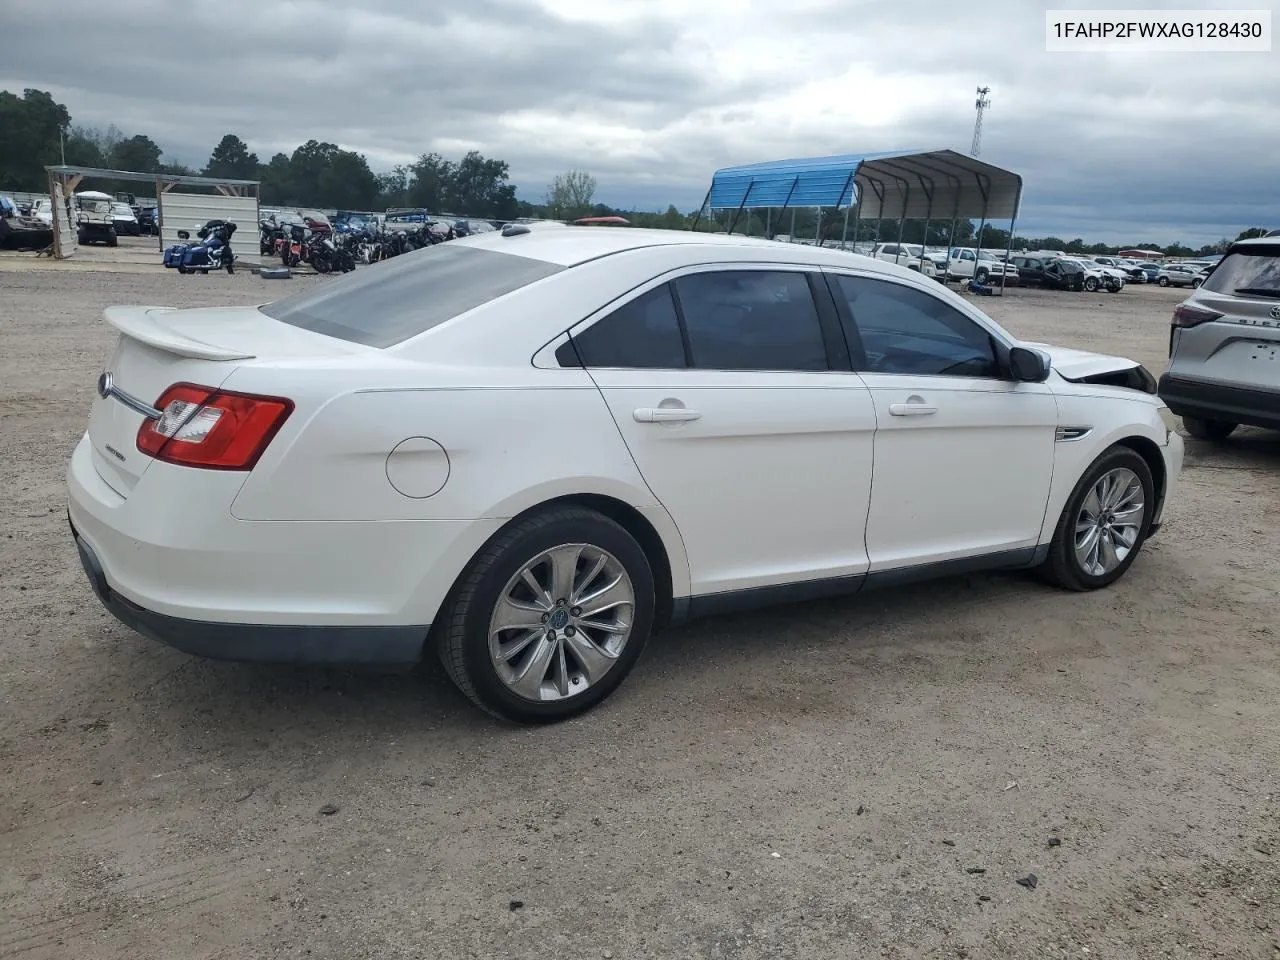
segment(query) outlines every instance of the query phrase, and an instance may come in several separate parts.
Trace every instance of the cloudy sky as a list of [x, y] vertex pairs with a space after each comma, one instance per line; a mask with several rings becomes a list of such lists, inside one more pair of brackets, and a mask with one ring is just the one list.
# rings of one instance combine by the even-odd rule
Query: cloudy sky
[[176, 3], [172, 0], [0, 0], [0, 89], [42, 88], [68, 106], [74, 122], [151, 135], [170, 159], [201, 166], [223, 132], [237, 132], [262, 159], [313, 137], [363, 152], [379, 172], [431, 150], [456, 157], [470, 148], [507, 160], [522, 198], [540, 200], [551, 177], [567, 169], [588, 169], [598, 180], [597, 200], [640, 208], [696, 207], [718, 167], [788, 157], [948, 147], [969, 152], [976, 85], [991, 87], [981, 158], [1022, 173], [1026, 184], [1019, 232], [1112, 241], [1209, 242], [1254, 224], [1280, 229], [1280, 53], [1046, 53], [1046, 8], [1274, 8], [1275, 0], [1080, 2], [892, 0], [289, 0]]

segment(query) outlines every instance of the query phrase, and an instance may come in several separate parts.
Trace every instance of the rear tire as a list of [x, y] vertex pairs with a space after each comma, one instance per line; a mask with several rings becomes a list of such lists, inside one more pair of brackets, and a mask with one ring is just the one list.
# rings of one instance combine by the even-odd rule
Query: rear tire
[[1189, 435], [1196, 439], [1215, 442], [1223, 441], [1234, 432], [1238, 425], [1230, 422], [1210, 419], [1205, 419], [1182, 416], [1183, 425]]
[[1040, 573], [1049, 582], [1068, 590], [1087, 591], [1109, 586], [1121, 577], [1133, 563], [1145, 541], [1155, 509], [1155, 488], [1150, 469], [1144, 459], [1128, 447], [1117, 446], [1105, 451], [1081, 477], [1062, 512]]
[[[439, 656], [451, 680], [474, 703], [496, 717], [516, 723], [546, 724], [568, 719], [597, 705], [621, 684], [639, 658], [652, 626], [655, 598], [653, 575], [646, 554], [626, 530], [601, 514], [576, 506], [551, 507], [512, 524], [485, 545], [462, 574], [440, 611], [435, 632]], [[514, 613], [513, 621], [528, 616], [528, 623], [492, 631], [496, 614], [505, 607]], [[528, 588], [530, 577], [551, 589], [538, 594]], [[557, 590], [551, 573], [558, 568], [566, 571]], [[595, 611], [593, 618], [589, 599], [607, 594]], [[611, 633], [593, 625], [612, 617]], [[554, 555], [565, 566], [556, 568], [549, 556]], [[594, 579], [589, 573], [599, 563]]]

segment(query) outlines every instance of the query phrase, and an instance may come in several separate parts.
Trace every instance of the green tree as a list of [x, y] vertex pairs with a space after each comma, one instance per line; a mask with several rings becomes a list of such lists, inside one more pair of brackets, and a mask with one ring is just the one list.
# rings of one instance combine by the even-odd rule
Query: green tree
[[0, 183], [11, 189], [37, 191], [46, 189], [48, 181], [44, 166], [60, 163], [60, 133], [70, 124], [70, 116], [65, 106], [56, 102], [48, 92], [27, 87], [20, 97], [8, 91], [0, 91]]
[[585, 171], [573, 170], [556, 176], [548, 187], [545, 203], [552, 216], [563, 219], [576, 219], [587, 215], [590, 211], [596, 187], [596, 179]]
[[100, 147], [97, 132], [80, 126], [72, 127], [65, 138], [64, 149], [67, 165], [100, 168], [106, 167], [108, 162]]
[[261, 168], [261, 195], [264, 202], [279, 205], [292, 204], [296, 202], [292, 178], [291, 158], [283, 153], [277, 153], [271, 159], [268, 164]]
[[477, 151], [470, 151], [456, 165], [445, 197], [449, 211], [472, 216], [508, 219], [514, 216], [517, 206], [514, 186], [509, 183], [509, 165], [504, 161], [486, 158]]
[[371, 210], [376, 203], [379, 191], [378, 181], [370, 169], [364, 156], [353, 152], [339, 149], [333, 154], [327, 167], [320, 172], [317, 196], [318, 202], [328, 207], [353, 210]]
[[406, 205], [425, 208], [430, 211], [441, 211], [446, 204], [456, 172], [456, 164], [435, 153], [424, 154], [409, 167], [409, 178]]
[[290, 199], [285, 202], [294, 204], [313, 205], [322, 203], [321, 194], [321, 176], [332, 164], [340, 148], [335, 144], [317, 141], [312, 139], [296, 148], [289, 160], [289, 169]]
[[409, 198], [410, 168], [402, 165], [398, 165], [391, 171], [377, 176], [378, 188], [378, 205], [383, 208], [408, 206]]
[[158, 172], [174, 176], [194, 176], [198, 173], [191, 168], [181, 163], [175, 162], [162, 162]]
[[259, 178], [259, 161], [257, 155], [249, 151], [248, 147], [237, 135], [228, 133], [221, 139], [212, 152], [204, 170], [204, 176], [231, 179], [253, 180]]
[[126, 139], [121, 139], [113, 145], [107, 160], [110, 168], [125, 171], [147, 173], [154, 173], [160, 170], [161, 148], [146, 135], [135, 135]]
[[661, 218], [661, 227], [665, 229], [682, 229], [688, 226], [687, 218], [679, 212], [675, 205], [669, 205], [668, 209], [664, 213]]
[[1252, 227], [1244, 230], [1237, 236], [1236, 240], [1239, 241], [1258, 238], [1265, 237], [1268, 231], [1265, 227]]

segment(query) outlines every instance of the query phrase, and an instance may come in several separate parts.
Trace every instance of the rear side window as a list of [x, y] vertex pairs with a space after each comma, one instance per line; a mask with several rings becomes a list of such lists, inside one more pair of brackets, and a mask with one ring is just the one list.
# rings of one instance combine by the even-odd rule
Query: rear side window
[[[598, 368], [680, 369], [686, 367], [686, 357], [678, 318], [669, 285], [664, 284], [628, 302], [572, 338], [583, 366]], [[557, 355], [562, 363], [568, 358]]]
[[806, 275], [797, 272], [753, 271], [720, 271], [688, 275], [674, 281], [687, 333], [692, 365], [699, 369], [779, 371], [826, 371], [829, 365], [820, 321]]
[[1280, 299], [1280, 245], [1267, 250], [1257, 249], [1241, 250], [1230, 253], [1217, 266], [1202, 285], [1203, 289], [1215, 292], [1244, 296], [1256, 296], [1271, 299]]
[[369, 266], [261, 307], [262, 313], [287, 324], [343, 340], [379, 348], [395, 345], [483, 304], [564, 270], [562, 266], [511, 254], [473, 248], [456, 242], [432, 246]]

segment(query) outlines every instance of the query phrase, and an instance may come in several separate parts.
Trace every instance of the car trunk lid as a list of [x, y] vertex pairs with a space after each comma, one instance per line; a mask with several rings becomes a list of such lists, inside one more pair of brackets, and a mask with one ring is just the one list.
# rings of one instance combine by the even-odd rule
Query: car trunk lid
[[270, 359], [318, 357], [353, 353], [363, 348], [274, 321], [254, 307], [179, 309], [149, 306], [108, 307], [103, 318], [120, 332], [119, 340], [98, 382], [97, 394], [91, 407], [88, 430], [94, 465], [102, 479], [123, 498], [128, 496], [154, 460], [137, 448], [137, 434], [143, 423], [158, 412], [153, 407], [168, 387], [185, 382], [218, 389], [241, 364]]

